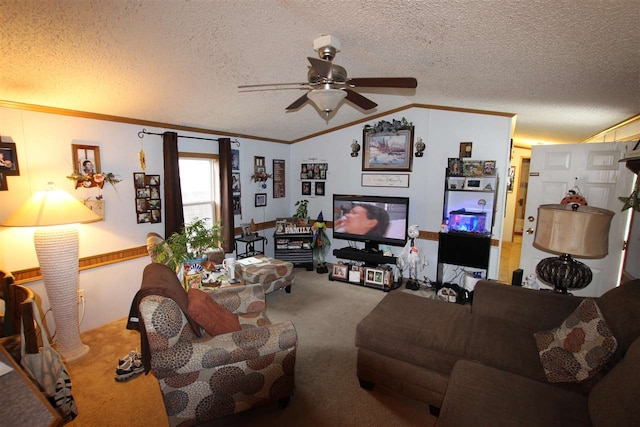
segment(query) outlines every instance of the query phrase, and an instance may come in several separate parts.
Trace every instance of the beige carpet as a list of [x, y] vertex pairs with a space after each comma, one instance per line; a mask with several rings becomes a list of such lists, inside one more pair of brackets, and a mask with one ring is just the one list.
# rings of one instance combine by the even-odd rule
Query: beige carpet
[[[282, 411], [277, 404], [268, 405], [218, 420], [214, 425], [237, 426], [274, 426], [293, 425], [316, 426], [432, 426], [435, 422], [426, 405], [377, 387], [371, 393], [360, 388], [356, 376], [356, 351], [354, 340], [356, 324], [386, 295], [381, 291], [328, 280], [325, 275], [296, 268], [296, 282], [290, 295], [280, 291], [267, 295], [267, 313], [273, 322], [288, 319], [295, 324], [298, 335], [298, 349], [296, 367], [296, 389], [288, 407]], [[123, 319], [82, 334], [83, 341], [91, 347], [89, 355], [82, 359], [68, 364], [79, 415], [69, 426], [150, 426], [159, 427], [168, 425], [158, 384], [153, 375], [141, 375], [123, 383], [113, 381], [117, 359], [140, 345], [137, 332], [125, 330], [125, 319]]]

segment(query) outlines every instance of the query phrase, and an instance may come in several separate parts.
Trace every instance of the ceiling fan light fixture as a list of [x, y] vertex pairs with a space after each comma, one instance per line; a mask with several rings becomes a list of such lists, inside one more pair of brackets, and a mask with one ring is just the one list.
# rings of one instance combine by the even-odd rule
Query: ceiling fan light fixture
[[320, 110], [324, 112], [328, 115], [332, 111], [336, 109], [341, 100], [347, 96], [347, 93], [342, 90], [338, 89], [317, 89], [313, 90], [307, 94], [307, 98], [315, 104]]

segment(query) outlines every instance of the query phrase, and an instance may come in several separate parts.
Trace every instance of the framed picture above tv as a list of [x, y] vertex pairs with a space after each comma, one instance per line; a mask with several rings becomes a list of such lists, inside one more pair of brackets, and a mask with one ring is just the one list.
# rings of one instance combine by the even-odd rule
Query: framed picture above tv
[[394, 120], [393, 123], [382, 121], [374, 126], [365, 126], [363, 133], [363, 158], [362, 171], [405, 171], [409, 172], [412, 170], [414, 126], [403, 119], [400, 121]]

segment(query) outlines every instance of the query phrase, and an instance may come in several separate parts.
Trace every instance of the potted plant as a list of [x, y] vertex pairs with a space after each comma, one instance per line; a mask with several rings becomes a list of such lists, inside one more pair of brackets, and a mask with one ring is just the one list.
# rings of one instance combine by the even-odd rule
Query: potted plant
[[300, 200], [295, 203], [296, 211], [293, 216], [296, 220], [297, 226], [302, 226], [307, 224], [308, 214], [308, 202], [310, 201], [306, 200]]
[[219, 221], [212, 226], [204, 219], [196, 217], [193, 221], [183, 227], [180, 233], [175, 232], [160, 244], [156, 245], [155, 249], [158, 262], [167, 264], [171, 268], [177, 271], [181, 269], [186, 264], [191, 264], [206, 261], [206, 253], [208, 250], [218, 248], [222, 240]]

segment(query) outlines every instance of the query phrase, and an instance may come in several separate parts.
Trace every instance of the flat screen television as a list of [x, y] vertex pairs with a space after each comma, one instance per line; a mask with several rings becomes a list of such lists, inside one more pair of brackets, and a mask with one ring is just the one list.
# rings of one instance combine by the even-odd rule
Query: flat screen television
[[374, 252], [378, 250], [378, 244], [384, 244], [394, 246], [405, 246], [408, 236], [407, 236], [409, 204], [409, 198], [404, 197], [371, 196], [361, 195], [347, 195], [333, 194], [333, 238], [365, 242], [365, 249]]

